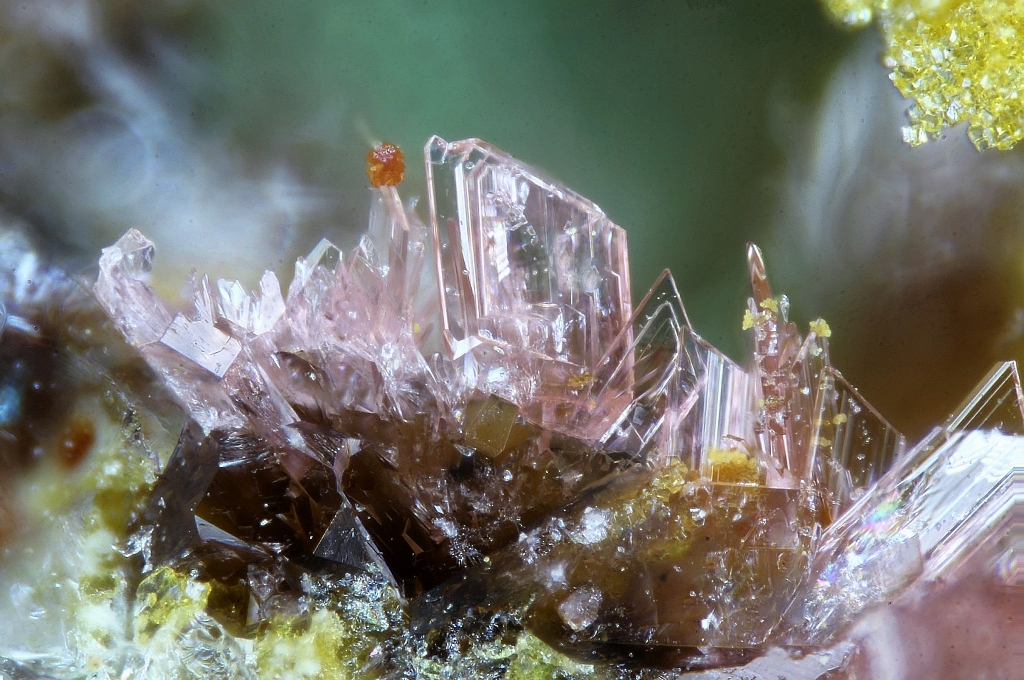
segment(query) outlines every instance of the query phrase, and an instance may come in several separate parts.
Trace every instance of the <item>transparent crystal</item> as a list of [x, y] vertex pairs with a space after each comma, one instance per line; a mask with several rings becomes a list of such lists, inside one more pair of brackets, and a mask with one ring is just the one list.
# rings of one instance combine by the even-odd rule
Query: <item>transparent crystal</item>
[[850, 506], [857, 497], [874, 484], [902, 453], [905, 445], [904, 437], [897, 431], [831, 366], [822, 369], [813, 418], [812, 433], [809, 445], [811, 471], [809, 477], [816, 483], [829, 518], [837, 517]]
[[153, 243], [133, 228], [125, 234], [116, 244], [104, 249], [99, 263], [100, 275], [93, 289], [97, 298], [128, 342], [138, 347], [152, 343], [160, 339], [170, 324], [172, 317], [170, 313], [147, 284], [152, 272]]
[[789, 639], [799, 643], [822, 642], [835, 632], [841, 624], [919, 579], [926, 581], [944, 578], [965, 564], [981, 545], [1003, 545], [1009, 551], [1020, 536], [1021, 476], [1024, 465], [1024, 438], [1017, 434], [1024, 419], [1016, 366], [1010, 361], [996, 367], [957, 413], [906, 454], [823, 534], [812, 567], [811, 578], [789, 617], [794, 631]]
[[[284, 300], [276, 276], [265, 272], [258, 293], [246, 294], [238, 282], [220, 281], [213, 287], [205, 276], [190, 279], [189, 306], [175, 315], [147, 285], [154, 245], [133, 229], [114, 246], [105, 250], [94, 294], [128, 340], [167, 383], [181, 405], [206, 431], [238, 429], [251, 420], [275, 437], [303, 450], [303, 439], [287, 427], [301, 420], [294, 409], [353, 408], [370, 412], [392, 411], [405, 419], [435, 403], [439, 395], [416, 341], [432, 312], [412, 298], [425, 258], [426, 228], [395, 199], [391, 204], [382, 197], [373, 218], [388, 250], [388, 264], [379, 261], [372, 242], [366, 240], [344, 260], [339, 250], [326, 240], [296, 263], [296, 273]], [[317, 389], [311, 395], [306, 375], [316, 374]]]
[[218, 329], [210, 322], [188, 320], [184, 315], [176, 315], [160, 340], [164, 344], [219, 378], [222, 378], [241, 350], [241, 346], [238, 341]]
[[[505, 592], [510, 603], [534, 597], [526, 616], [547, 634], [602, 655], [656, 654], [673, 665], [696, 668], [750, 659], [781, 633], [791, 600], [805, 582], [818, 538], [838, 514], [881, 477], [897, 460], [904, 440], [829, 364], [827, 340], [813, 331], [804, 342], [788, 318], [788, 300], [772, 297], [759, 250], [750, 246], [752, 296], [749, 309], [755, 344], [755, 370], [747, 372], [694, 333], [669, 274], [661, 276], [612, 347], [586, 394], [586, 411], [577, 422], [599, 448], [622, 453], [643, 464], [617, 473], [495, 555], [465, 585], [454, 585], [443, 603], [460, 602], [481, 587], [477, 579], [493, 584], [485, 593]], [[512, 421], [500, 429], [504, 438]]]
[[286, 312], [279, 283], [274, 272], [266, 271], [260, 281], [260, 294], [251, 296], [246, 293], [240, 282], [236, 281], [231, 283], [220, 279], [217, 284], [219, 298], [217, 302], [218, 315], [236, 326], [241, 330], [256, 335], [261, 335], [271, 330], [277, 321]]
[[785, 296], [773, 297], [761, 252], [754, 244], [748, 244], [748, 262], [753, 295], [748, 302], [747, 320], [753, 331], [758, 413], [755, 431], [770, 485], [794, 488], [810, 481], [821, 497], [821, 509], [832, 516], [850, 505], [851, 499], [880, 477], [903, 451], [905, 440], [829, 363], [828, 340], [812, 331], [804, 341], [788, 318], [788, 300]]
[[591, 377], [631, 315], [630, 288], [625, 232], [610, 221], [596, 205], [496, 148], [476, 139], [449, 143], [435, 136], [426, 146], [431, 221], [433, 225], [445, 337], [453, 357], [457, 359], [483, 345], [493, 348], [478, 357], [479, 374], [515, 370], [516, 356], [526, 353], [534, 371], [535, 381], [503, 395], [518, 405], [538, 424], [558, 428], [579, 398], [577, 394]]
[[256, 673], [245, 664], [245, 651], [241, 644], [204, 610], [211, 593], [210, 585], [192, 582], [168, 569], [159, 569], [140, 583], [135, 606], [135, 651], [129, 658], [124, 671], [125, 676], [145, 678], [196, 677], [218, 677], [245, 680], [256, 678]]
[[680, 460], [707, 479], [711, 479], [711, 457], [716, 452], [738, 451], [748, 455], [755, 450], [754, 417], [756, 406], [755, 386], [751, 375], [690, 330], [684, 328], [684, 369], [680, 374], [681, 394], [678, 407], [669, 414], [674, 427], [667, 430], [663, 454]]
[[1021, 391], [1021, 383], [1016, 362], [1004, 362], [993, 367], [975, 390], [958, 408], [944, 427], [947, 432], [979, 429], [986, 430], [995, 429], [1009, 435], [1024, 435], [1024, 414], [1021, 407], [1024, 402]]
[[672, 400], [680, 398], [676, 373], [681, 369], [682, 331], [690, 326], [671, 273], [665, 270], [652, 286], [597, 366], [585, 389], [579, 419], [579, 431], [588, 440], [600, 441], [602, 447], [624, 452], [635, 458], [643, 458], [655, 441]]
[[349, 505], [347, 500], [342, 499], [342, 506], [337, 512], [330, 525], [324, 533], [313, 554], [320, 557], [353, 569], [366, 570], [370, 561], [383, 567], [384, 574], [388, 573], [377, 551], [373, 549], [371, 540], [357, 519], [355, 509]]

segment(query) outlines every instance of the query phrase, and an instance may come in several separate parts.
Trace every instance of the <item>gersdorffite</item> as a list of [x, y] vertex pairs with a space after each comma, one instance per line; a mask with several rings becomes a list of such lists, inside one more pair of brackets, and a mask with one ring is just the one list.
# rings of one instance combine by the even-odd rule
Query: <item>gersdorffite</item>
[[[449, 143], [435, 137], [425, 147], [430, 218], [425, 222], [387, 181], [376, 188], [369, 232], [346, 257], [326, 240], [299, 262], [286, 295], [270, 271], [251, 295], [240, 284], [192, 277], [189, 306], [173, 310], [146, 285], [155, 246], [134, 229], [103, 253], [94, 293], [103, 308], [192, 419], [155, 486], [131, 545], [144, 559], [146, 601], [160, 603], [163, 591], [194, 587], [192, 602], [226, 634], [262, 645], [304, 635], [321, 642], [354, 635], [336, 616], [376, 583], [374, 645], [349, 644], [349, 672], [371, 677], [527, 677], [515, 654], [562, 673], [632, 677], [636, 666], [695, 670], [743, 666], [748, 677], [845, 677], [880, 652], [864, 632], [885, 602], [921, 629], [928, 619], [906, 613], [943, 595], [935, 584], [963, 583], [964, 598], [991, 587], [1020, 600], [1024, 423], [1016, 365], [999, 365], [955, 416], [913, 448], [829, 363], [829, 326], [819, 318], [803, 337], [789, 318], [789, 300], [772, 292], [761, 253], [753, 244], [747, 251], [752, 292], [742, 323], [752, 334], [753, 356], [741, 366], [711, 346], [692, 329], [671, 274], [664, 273], [635, 307], [630, 300], [626, 233], [591, 202], [479, 139]], [[1005, 647], [981, 661], [998, 676], [1018, 651]]]

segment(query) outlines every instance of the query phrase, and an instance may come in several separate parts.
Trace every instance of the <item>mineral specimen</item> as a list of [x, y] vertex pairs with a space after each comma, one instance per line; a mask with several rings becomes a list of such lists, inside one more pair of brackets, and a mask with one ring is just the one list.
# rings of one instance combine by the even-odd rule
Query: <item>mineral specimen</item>
[[[80, 674], [92, 663], [113, 675], [271, 677], [669, 677], [653, 667], [704, 671], [704, 677], [918, 677], [910, 670], [886, 674], [901, 651], [885, 645], [883, 607], [904, 624], [905, 651], [937, 630], [928, 614], [947, 593], [983, 620], [987, 601], [1019, 612], [1024, 416], [1016, 365], [999, 365], [953, 418], [912, 448], [829, 363], [829, 326], [819, 318], [803, 338], [789, 317], [789, 300], [772, 292], [760, 250], [747, 248], [752, 292], [742, 325], [753, 334], [753, 361], [743, 369], [693, 330], [671, 275], [665, 272], [635, 308], [630, 304], [624, 232], [586, 200], [478, 139], [449, 143], [434, 137], [425, 147], [433, 235], [388, 182], [377, 188], [369, 233], [347, 257], [326, 241], [299, 262], [286, 295], [268, 271], [253, 295], [237, 284], [192, 276], [190, 303], [179, 311], [162, 302], [146, 283], [155, 246], [135, 230], [104, 251], [94, 295], [115, 325], [160, 379], [188, 417], [172, 454], [152, 456], [158, 479], [135, 471], [112, 519], [131, 539], [105, 559], [124, 580], [99, 591], [117, 599], [106, 630], [107, 661], [67, 651], [60, 666], [30, 660], [39, 671]], [[993, 677], [1012, 676], [1013, 635], [1002, 650], [966, 658]]]

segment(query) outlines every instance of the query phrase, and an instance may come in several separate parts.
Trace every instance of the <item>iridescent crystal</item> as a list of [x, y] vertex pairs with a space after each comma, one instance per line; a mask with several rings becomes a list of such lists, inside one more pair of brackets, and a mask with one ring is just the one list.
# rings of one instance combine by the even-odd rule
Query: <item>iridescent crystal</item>
[[1009, 362], [996, 367], [955, 415], [906, 454], [823, 534], [814, 558], [809, 583], [791, 616], [791, 641], [803, 643], [826, 641], [843, 622], [852, 620], [857, 614], [917, 581], [955, 580], [955, 573], [981, 549], [991, 551], [988, 568], [1005, 575], [1014, 571], [1012, 566], [1021, 538], [1020, 516], [1024, 502], [1021, 485], [1024, 463], [1024, 406], [1016, 364]]

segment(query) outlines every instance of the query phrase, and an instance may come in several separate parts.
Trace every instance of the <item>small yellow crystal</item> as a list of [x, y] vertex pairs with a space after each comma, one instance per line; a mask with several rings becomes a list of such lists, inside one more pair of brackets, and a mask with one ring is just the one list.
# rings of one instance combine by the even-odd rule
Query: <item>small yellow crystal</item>
[[848, 26], [857, 27], [865, 26], [870, 23], [874, 15], [875, 2], [871, 0], [823, 0], [828, 11]]
[[568, 384], [569, 387], [577, 391], [585, 389], [593, 384], [596, 379], [594, 375], [588, 372], [584, 372], [581, 374], [569, 379]]
[[827, 338], [831, 337], [831, 330], [825, 319], [818, 318], [810, 323], [810, 331], [814, 333], [821, 338]]
[[136, 594], [134, 626], [136, 640], [143, 644], [149, 643], [156, 633], [163, 627], [171, 628], [184, 627], [191, 618], [205, 609], [211, 586], [191, 580], [187, 575], [179, 573], [168, 567], [160, 567], [140, 582]]
[[708, 462], [711, 467], [711, 478], [715, 481], [729, 483], [759, 483], [761, 479], [760, 468], [756, 459], [745, 452], [734, 450], [711, 449], [708, 454]]

